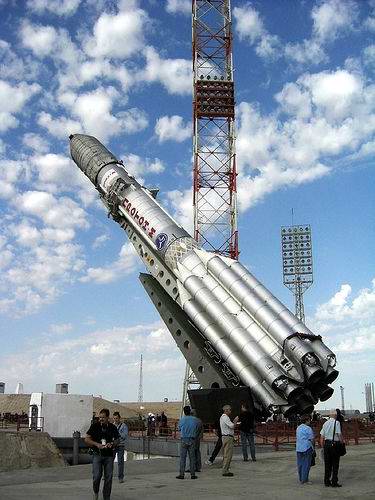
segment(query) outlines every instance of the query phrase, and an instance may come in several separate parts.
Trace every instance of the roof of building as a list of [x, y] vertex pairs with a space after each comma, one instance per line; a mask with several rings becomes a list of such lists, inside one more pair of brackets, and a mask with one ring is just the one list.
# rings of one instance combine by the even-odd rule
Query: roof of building
[[[28, 413], [31, 394], [0, 394], [0, 413], [8, 413], [15, 414]], [[94, 397], [93, 406], [93, 411], [98, 415], [101, 409], [108, 408], [111, 414], [117, 410], [123, 418], [129, 418], [138, 417], [139, 413], [136, 409], [129, 408], [125, 405], [117, 403], [98, 397]]]
[[181, 415], [181, 409], [182, 401], [173, 402], [121, 402], [121, 404], [132, 410], [136, 410], [137, 414], [148, 415], [148, 413], [159, 414], [164, 411], [167, 417], [173, 419], [179, 419]]

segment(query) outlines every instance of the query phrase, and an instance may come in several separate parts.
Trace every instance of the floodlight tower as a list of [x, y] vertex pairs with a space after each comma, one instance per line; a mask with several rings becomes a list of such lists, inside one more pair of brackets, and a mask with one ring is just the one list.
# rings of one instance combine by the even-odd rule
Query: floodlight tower
[[234, 259], [238, 258], [238, 243], [236, 189], [235, 133], [234, 121], [235, 117], [234, 83], [233, 78], [231, 17], [230, 0], [193, 0], [192, 5], [193, 71], [194, 98], [193, 103], [193, 142], [194, 164], [193, 186], [194, 222], [194, 238], [206, 249]]
[[303, 297], [304, 292], [313, 284], [313, 267], [312, 250], [311, 229], [310, 225], [293, 225], [291, 226], [283, 226], [281, 229], [281, 244], [283, 267], [283, 283], [295, 294], [295, 314], [304, 324], [305, 320]]

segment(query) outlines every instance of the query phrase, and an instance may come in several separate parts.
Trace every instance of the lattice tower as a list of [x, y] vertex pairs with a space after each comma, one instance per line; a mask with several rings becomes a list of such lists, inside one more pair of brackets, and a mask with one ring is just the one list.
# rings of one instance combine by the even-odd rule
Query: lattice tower
[[205, 249], [236, 259], [238, 258], [238, 245], [236, 185], [235, 130], [234, 124], [235, 110], [232, 53], [232, 38], [230, 0], [193, 0], [192, 8], [193, 16], [192, 26], [194, 87], [193, 118], [194, 126], [193, 142], [194, 158], [194, 237]]

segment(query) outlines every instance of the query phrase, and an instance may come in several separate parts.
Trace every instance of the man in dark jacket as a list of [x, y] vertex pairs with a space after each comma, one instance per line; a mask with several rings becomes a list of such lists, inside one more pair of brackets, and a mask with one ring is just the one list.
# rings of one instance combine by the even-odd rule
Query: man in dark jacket
[[99, 422], [93, 423], [90, 427], [85, 438], [85, 442], [93, 449], [93, 482], [94, 500], [98, 500], [99, 496], [100, 482], [104, 470], [103, 500], [110, 500], [112, 485], [114, 450], [119, 442], [119, 434], [117, 428], [113, 424], [109, 422], [109, 409], [102, 409], [99, 414]]
[[244, 461], [248, 461], [248, 453], [247, 446], [249, 442], [251, 457], [253, 462], [257, 461], [256, 460], [255, 453], [255, 431], [254, 416], [252, 412], [250, 412], [249, 407], [247, 403], [242, 403], [240, 416], [239, 417], [240, 422], [241, 422], [239, 427], [240, 429], [241, 442], [242, 446], [243, 458]]

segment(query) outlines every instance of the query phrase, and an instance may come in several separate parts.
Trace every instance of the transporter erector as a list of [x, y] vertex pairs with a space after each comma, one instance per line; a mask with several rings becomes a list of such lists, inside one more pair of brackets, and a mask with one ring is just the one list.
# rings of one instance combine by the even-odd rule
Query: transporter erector
[[94, 137], [80, 134], [70, 135], [71, 156], [79, 168], [92, 181], [110, 215], [125, 231], [148, 272], [140, 275], [141, 282], [203, 388], [231, 388], [243, 386], [250, 388], [256, 407], [268, 413], [281, 413], [286, 416], [310, 412], [319, 400], [326, 401], [334, 391], [329, 385], [338, 377], [335, 354], [294, 315], [239, 262], [201, 249], [198, 244], [161, 206], [155, 199], [155, 193], [142, 186], [126, 171], [126, 167]]

